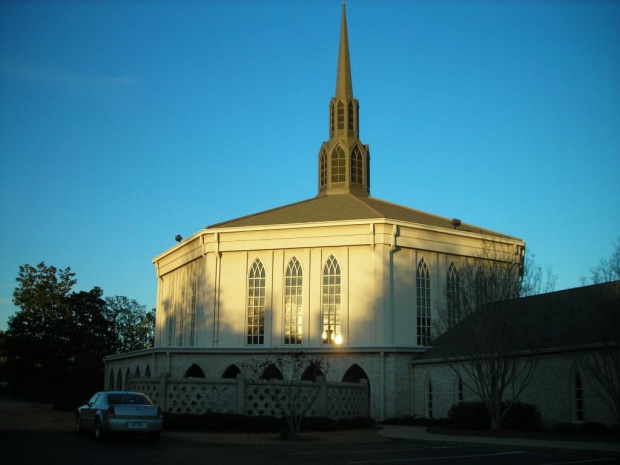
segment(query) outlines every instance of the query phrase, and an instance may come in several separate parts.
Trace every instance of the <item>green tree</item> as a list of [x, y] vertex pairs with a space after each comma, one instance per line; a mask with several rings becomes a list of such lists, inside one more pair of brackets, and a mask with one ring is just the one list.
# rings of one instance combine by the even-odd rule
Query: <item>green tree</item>
[[21, 309], [9, 319], [6, 336], [9, 377], [12, 385], [37, 400], [53, 400], [55, 382], [62, 378], [62, 365], [66, 357], [67, 344], [69, 337], [65, 328], [69, 323], [69, 310], [67, 300], [75, 283], [74, 274], [69, 268], [62, 270], [41, 262], [35, 267], [28, 265], [20, 266], [16, 280], [18, 284], [13, 293], [13, 303]]
[[155, 308], [149, 312], [146, 311], [146, 306], [139, 304], [136, 300], [122, 296], [106, 297], [106, 318], [110, 324], [112, 349], [111, 353], [123, 353], [153, 347], [155, 329]]

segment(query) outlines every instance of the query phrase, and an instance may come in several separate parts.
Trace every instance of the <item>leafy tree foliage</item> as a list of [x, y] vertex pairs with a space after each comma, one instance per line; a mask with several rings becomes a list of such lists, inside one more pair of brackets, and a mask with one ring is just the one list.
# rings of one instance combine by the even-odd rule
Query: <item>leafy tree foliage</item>
[[123, 353], [152, 347], [154, 342], [155, 320], [155, 308], [148, 312], [146, 310], [146, 306], [140, 304], [135, 300], [122, 296], [106, 297], [107, 313], [107, 319], [111, 325], [111, 333], [113, 349], [117, 353]]
[[[35, 267], [28, 265], [20, 266], [12, 301], [21, 309], [9, 319], [6, 335], [6, 349], [8, 376], [12, 386], [34, 400], [50, 402], [69, 407], [89, 396], [93, 391], [101, 388], [103, 381], [103, 357], [123, 349], [134, 350], [142, 340], [135, 334], [150, 334], [154, 329], [154, 315], [148, 314], [134, 301], [117, 297], [104, 301], [102, 288], [94, 287], [89, 291], [73, 292], [73, 287], [76, 283], [75, 275], [70, 268], [58, 269], [41, 262]], [[115, 319], [118, 310], [108, 303], [127, 300], [133, 304], [123, 310], [123, 318], [128, 322], [126, 326], [118, 326]]]

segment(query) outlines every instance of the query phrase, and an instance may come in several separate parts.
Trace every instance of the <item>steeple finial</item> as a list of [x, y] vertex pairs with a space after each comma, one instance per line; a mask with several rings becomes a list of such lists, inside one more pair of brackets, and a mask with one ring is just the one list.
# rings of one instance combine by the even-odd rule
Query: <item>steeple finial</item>
[[353, 96], [350, 63], [348, 41], [345, 0], [343, 0], [342, 7], [342, 12], [340, 38], [340, 44], [339, 51], [337, 75], [336, 92], [335, 96], [341, 98], [346, 99]]

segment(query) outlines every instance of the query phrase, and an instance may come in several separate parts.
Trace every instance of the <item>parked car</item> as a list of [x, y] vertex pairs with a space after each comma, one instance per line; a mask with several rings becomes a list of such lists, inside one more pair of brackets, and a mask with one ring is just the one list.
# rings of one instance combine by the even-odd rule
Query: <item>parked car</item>
[[153, 403], [149, 397], [142, 393], [123, 391], [108, 391], [95, 393], [88, 402], [77, 409], [76, 420], [76, 428], [78, 432], [93, 431], [96, 439], [100, 440], [109, 434], [146, 434], [150, 442], [157, 442], [163, 429], [163, 411]]

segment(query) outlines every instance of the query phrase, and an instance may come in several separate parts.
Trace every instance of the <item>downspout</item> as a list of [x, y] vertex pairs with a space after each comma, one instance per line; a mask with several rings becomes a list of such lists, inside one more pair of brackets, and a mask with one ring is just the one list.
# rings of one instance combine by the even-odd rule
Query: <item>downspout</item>
[[381, 366], [381, 407], [380, 418], [383, 422], [385, 419], [386, 404], [385, 387], [386, 382], [385, 381], [386, 374], [385, 361], [385, 352], [381, 350], [380, 354], [381, 360], [380, 364]]

